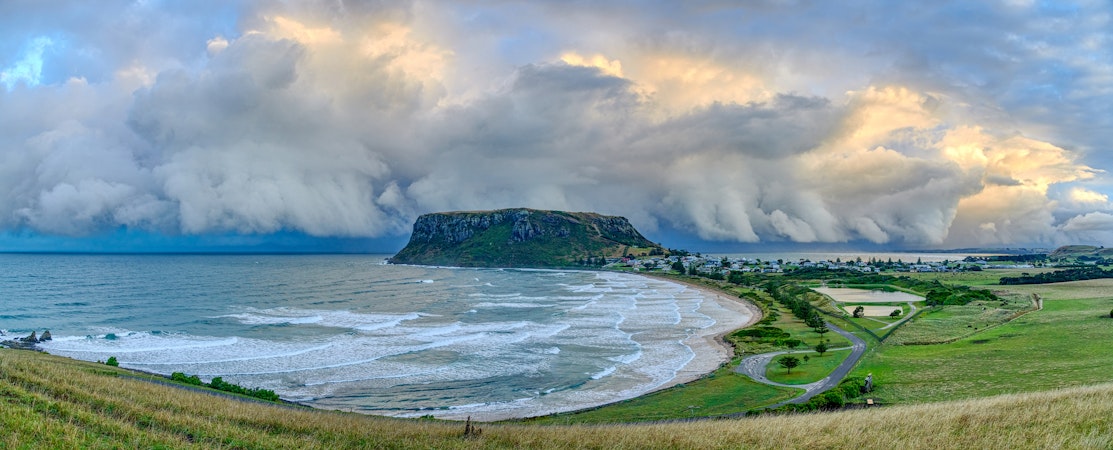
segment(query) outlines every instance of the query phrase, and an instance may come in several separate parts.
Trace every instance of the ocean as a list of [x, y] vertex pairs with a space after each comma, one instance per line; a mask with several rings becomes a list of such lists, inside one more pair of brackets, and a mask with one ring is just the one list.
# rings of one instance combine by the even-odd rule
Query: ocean
[[495, 419], [532, 416], [599, 405], [644, 394], [667, 384], [695, 357], [690, 340], [724, 315], [701, 291], [667, 281], [609, 272], [442, 268], [384, 265], [385, 255], [53, 255], [5, 254], [0, 255], [0, 329], [6, 330], [5, 339], [49, 329], [54, 339], [41, 346], [50, 353], [90, 361], [103, 361], [114, 355], [123, 367], [163, 374], [182, 372], [207, 380], [217, 376], [246, 387], [272, 389], [284, 399], [316, 407], [391, 416]]

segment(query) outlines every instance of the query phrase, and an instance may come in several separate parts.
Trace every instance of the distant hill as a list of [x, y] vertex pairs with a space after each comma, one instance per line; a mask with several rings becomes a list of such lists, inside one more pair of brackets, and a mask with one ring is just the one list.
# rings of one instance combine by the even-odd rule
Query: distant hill
[[1047, 256], [1052, 259], [1075, 259], [1084, 257], [1093, 258], [1109, 258], [1113, 257], [1113, 248], [1108, 248], [1086, 245], [1068, 245], [1057, 248]]
[[587, 212], [548, 211], [518, 208], [489, 211], [445, 212], [422, 215], [415, 222], [410, 240], [406, 247], [391, 259], [390, 263], [471, 267], [566, 267], [583, 265], [585, 261], [596, 260], [606, 257], [618, 257], [628, 253], [634, 255], [663, 253], [662, 249], [639, 233], [626, 218]]

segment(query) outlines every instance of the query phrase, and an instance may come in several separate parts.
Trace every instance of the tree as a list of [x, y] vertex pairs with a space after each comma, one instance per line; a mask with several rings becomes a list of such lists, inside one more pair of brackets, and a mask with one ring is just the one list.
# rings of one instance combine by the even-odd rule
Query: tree
[[895, 318], [900, 316], [902, 312], [900, 309], [895, 309], [890, 313], [890, 317]]
[[824, 322], [817, 312], [811, 310], [811, 314], [807, 315], [804, 321], [806, 325], [814, 329], [824, 326]]
[[786, 369], [787, 373], [791, 373], [791, 369], [796, 367], [800, 365], [800, 360], [793, 356], [789, 356], [785, 355], [787, 356], [783, 356], [777, 360], [778, 364]]
[[854, 309], [853, 314], [852, 314], [854, 318], [860, 318], [864, 316], [864, 307], [862, 306], [858, 306]]
[[829, 349], [825, 341], [822, 341], [815, 346], [815, 350], [821, 357]]
[[118, 367], [119, 365], [117, 358], [114, 356], [110, 356], [105, 363], [105, 364], [109, 366]]
[[806, 363], [811, 359], [809, 355], [804, 355], [802, 358], [803, 362]]
[[682, 262], [678, 260], [673, 263], [671, 267], [672, 269], [673, 270], [682, 274], [685, 272], [685, 268]]
[[816, 333], [820, 334], [821, 337], [826, 333], [830, 331], [830, 329], [825, 325], [827, 324], [823, 323], [818, 327], [813, 329]]
[[784, 345], [790, 349], [794, 349], [803, 344], [803, 342], [798, 339], [788, 339], [784, 341]]

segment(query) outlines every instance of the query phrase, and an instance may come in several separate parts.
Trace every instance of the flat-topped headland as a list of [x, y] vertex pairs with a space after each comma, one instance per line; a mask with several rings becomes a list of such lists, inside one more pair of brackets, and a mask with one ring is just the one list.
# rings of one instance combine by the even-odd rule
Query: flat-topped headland
[[548, 268], [598, 265], [593, 262], [630, 254], [663, 254], [661, 246], [650, 241], [635, 229], [626, 218], [589, 212], [569, 212], [515, 208], [489, 211], [462, 211], [433, 213], [420, 216], [415, 222], [409, 244], [389, 261], [395, 264], [471, 267], [503, 267]]

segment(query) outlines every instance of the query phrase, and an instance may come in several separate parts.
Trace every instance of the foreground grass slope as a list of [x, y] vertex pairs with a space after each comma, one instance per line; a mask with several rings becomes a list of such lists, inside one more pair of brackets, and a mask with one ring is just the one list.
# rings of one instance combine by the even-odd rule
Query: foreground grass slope
[[31, 352], [0, 349], [0, 448], [509, 448], [916, 448], [945, 449], [992, 448], [1113, 448], [1113, 384], [957, 402], [904, 406], [811, 415], [753, 417], [745, 419], [647, 425], [573, 426], [484, 425], [481, 436], [464, 438], [462, 424], [433, 421], [407, 421], [242, 401], [152, 383], [131, 377], [128, 371]]

